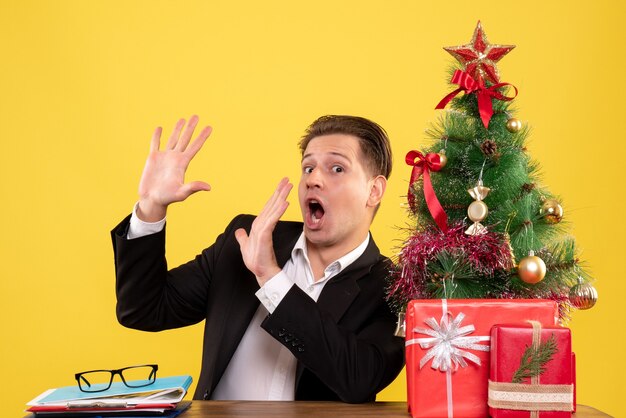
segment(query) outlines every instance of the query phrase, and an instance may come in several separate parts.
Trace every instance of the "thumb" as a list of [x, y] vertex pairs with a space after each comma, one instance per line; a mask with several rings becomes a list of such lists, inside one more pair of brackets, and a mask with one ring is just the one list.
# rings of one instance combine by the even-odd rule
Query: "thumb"
[[210, 185], [207, 183], [199, 181], [194, 181], [183, 185], [181, 189], [181, 193], [183, 196], [183, 200], [195, 193], [201, 191], [210, 191], [211, 189]]
[[248, 239], [248, 235], [245, 230], [246, 229], [240, 228], [235, 231], [235, 237], [241, 248], [246, 243]]

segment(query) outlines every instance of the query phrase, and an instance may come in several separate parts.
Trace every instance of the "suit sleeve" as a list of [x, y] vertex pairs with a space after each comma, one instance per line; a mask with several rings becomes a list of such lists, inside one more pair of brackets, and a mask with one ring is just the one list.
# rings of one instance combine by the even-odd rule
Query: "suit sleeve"
[[367, 316], [362, 325], [355, 330], [341, 325], [329, 314], [322, 311], [316, 303], [304, 292], [296, 286], [292, 288], [275, 310], [262, 324], [263, 328], [292, 352], [297, 359], [344, 402], [357, 403], [375, 400], [376, 394], [394, 380], [404, 365], [404, 340], [393, 335], [395, 327], [395, 318], [384, 299], [384, 278], [387, 271], [380, 262], [370, 272], [369, 282], [374, 284], [365, 289], [361, 289], [360, 298], [353, 303], [350, 309], [359, 311]]
[[119, 322], [126, 327], [148, 331], [156, 331], [181, 327], [197, 323], [205, 319], [207, 310], [207, 296], [213, 275], [214, 263], [223, 247], [224, 237], [237, 227], [239, 217], [234, 219], [224, 233], [220, 235], [212, 246], [206, 249], [193, 260], [169, 271], [165, 255], [165, 229], [157, 233], [130, 240], [126, 239], [130, 215], [120, 223], [111, 233], [114, 251], [116, 274], [117, 317]]

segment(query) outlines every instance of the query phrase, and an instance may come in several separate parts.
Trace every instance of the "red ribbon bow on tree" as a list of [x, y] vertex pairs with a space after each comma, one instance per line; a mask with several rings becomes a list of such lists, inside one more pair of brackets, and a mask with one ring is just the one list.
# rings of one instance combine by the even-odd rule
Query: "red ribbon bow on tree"
[[[459, 92], [464, 91], [467, 95], [476, 91], [479, 114], [486, 129], [493, 114], [492, 97], [502, 101], [512, 101], [518, 94], [517, 88], [509, 83], [498, 83], [486, 88], [483, 80], [479, 76], [478, 81], [471, 77], [469, 73], [460, 70], [456, 70], [450, 82], [461, 86], [443, 98], [436, 107], [436, 109], [443, 109]], [[511, 85], [515, 91], [515, 95], [512, 97], [505, 96], [496, 90], [507, 85]]]
[[412, 211], [415, 211], [415, 197], [411, 189], [414, 182], [423, 174], [424, 182], [424, 192], [426, 203], [433, 218], [442, 231], [446, 232], [448, 228], [447, 223], [447, 216], [443, 208], [437, 198], [432, 185], [430, 177], [430, 171], [438, 171], [442, 168], [439, 154], [435, 153], [429, 153], [425, 156], [418, 151], [413, 150], [408, 152], [405, 158], [406, 163], [413, 167], [409, 184], [408, 197], [408, 201]]

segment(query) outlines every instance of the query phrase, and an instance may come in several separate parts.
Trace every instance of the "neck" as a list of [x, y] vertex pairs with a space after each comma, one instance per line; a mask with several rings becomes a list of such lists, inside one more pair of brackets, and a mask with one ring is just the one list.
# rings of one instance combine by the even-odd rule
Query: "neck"
[[313, 243], [307, 239], [306, 241], [307, 251], [307, 255], [316, 280], [318, 280], [323, 277], [325, 269], [332, 263], [338, 259], [344, 256], [359, 246], [366, 238], [370, 231], [366, 231], [366, 233], [358, 239], [342, 245], [328, 245], [326, 246]]

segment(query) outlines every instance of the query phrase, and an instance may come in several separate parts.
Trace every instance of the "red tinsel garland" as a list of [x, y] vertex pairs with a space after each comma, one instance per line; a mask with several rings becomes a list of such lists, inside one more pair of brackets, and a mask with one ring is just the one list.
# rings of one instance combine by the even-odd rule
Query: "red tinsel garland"
[[[436, 262], [438, 254], [444, 250], [452, 254], [457, 254], [467, 260], [474, 269], [486, 277], [492, 277], [498, 272], [509, 272], [514, 268], [515, 262], [509, 242], [505, 234], [489, 231], [483, 235], [469, 236], [464, 233], [465, 225], [461, 222], [453, 225], [444, 233], [435, 226], [414, 233], [406, 242], [403, 247], [396, 264], [396, 270], [392, 272], [391, 279], [388, 290], [388, 298], [395, 302], [398, 307], [402, 307], [409, 301], [413, 299], [430, 299], [434, 296], [426, 291], [426, 285], [432, 278], [432, 272], [428, 273], [428, 264]], [[557, 301], [559, 308], [559, 316], [562, 321], [568, 321], [571, 307], [567, 294], [567, 289], [561, 292], [550, 289], [537, 290], [520, 288], [516, 290], [501, 290], [496, 297], [503, 299], [528, 298], [542, 298]], [[485, 297], [495, 297], [486, 294]]]
[[509, 243], [505, 235], [500, 233], [493, 232], [472, 236], [464, 234], [465, 224], [457, 223], [449, 228], [445, 233], [434, 227], [416, 233], [409, 238], [403, 247], [397, 263], [398, 269], [395, 273], [388, 296], [396, 300], [407, 300], [432, 297], [424, 292], [424, 285], [428, 279], [427, 274], [427, 265], [436, 259], [437, 255], [442, 251], [461, 254], [471, 264], [472, 268], [487, 276], [492, 276], [497, 270], [511, 270], [515, 264]]

